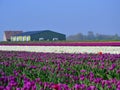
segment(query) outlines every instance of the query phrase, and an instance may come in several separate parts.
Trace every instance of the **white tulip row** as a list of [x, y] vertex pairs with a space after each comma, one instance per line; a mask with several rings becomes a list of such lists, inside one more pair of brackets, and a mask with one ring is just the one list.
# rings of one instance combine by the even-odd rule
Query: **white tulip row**
[[120, 45], [119, 47], [111, 46], [0, 46], [0, 50], [5, 51], [22, 51], [37, 52], [47, 52], [62, 53], [96, 53], [100, 52], [107, 53], [116, 54], [120, 54]]

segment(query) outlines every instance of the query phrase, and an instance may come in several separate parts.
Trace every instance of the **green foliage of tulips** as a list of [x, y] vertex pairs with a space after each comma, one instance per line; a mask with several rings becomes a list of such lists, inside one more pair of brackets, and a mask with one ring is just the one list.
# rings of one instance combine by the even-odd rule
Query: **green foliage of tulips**
[[[35, 89], [37, 90], [41, 89], [50, 90], [49, 84], [48, 83], [58, 84], [59, 83], [65, 84], [69, 86], [69, 88], [71, 88], [75, 86], [75, 84], [82, 84], [86, 85], [86, 88], [85, 90], [88, 90], [87, 87], [94, 85], [98, 90], [114, 90], [119, 89], [120, 81], [120, 54], [74, 54], [60, 53], [62, 54], [48, 53], [40, 53], [20, 52], [10, 52], [0, 51], [0, 86], [6, 87], [9, 83], [10, 82], [9, 77], [10, 76], [12, 76], [16, 78], [16, 82], [19, 84], [13, 87], [17, 87], [22, 88], [24, 85], [24, 78], [30, 79], [27, 81], [33, 81], [35, 84], [37, 88]], [[7, 76], [8, 80], [9, 81], [3, 82], [2, 83], [2, 78]], [[40, 78], [40, 82], [36, 82], [37, 77], [38, 78]]]

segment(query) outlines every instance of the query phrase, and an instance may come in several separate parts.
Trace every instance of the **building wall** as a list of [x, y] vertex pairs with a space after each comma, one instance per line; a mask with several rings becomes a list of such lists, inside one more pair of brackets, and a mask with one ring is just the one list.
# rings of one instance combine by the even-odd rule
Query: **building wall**
[[30, 39], [30, 36], [12, 36], [11, 39], [11, 41], [30, 41], [31, 37]]
[[39, 41], [39, 38], [44, 38], [44, 40], [48, 40], [51, 41], [55, 38], [58, 38], [58, 40], [66, 40], [66, 36], [63, 34], [53, 32], [49, 31], [45, 32], [43, 32], [31, 35], [31, 40], [34, 41]]
[[31, 38], [32, 37], [28, 36], [26, 38], [27, 41], [31, 41], [30, 37]]
[[7, 41], [6, 38], [5, 32], [3, 36], [3, 41]]
[[38, 41], [43, 40], [48, 41], [61, 40], [59, 41], [64, 40], [66, 40], [66, 36], [63, 34], [51, 31], [43, 31], [35, 34], [20, 36], [12, 36], [14, 37], [10, 40], [15, 41]]
[[26, 41], [26, 36], [23, 36], [23, 41]]
[[23, 37], [22, 36], [18, 36], [19, 40], [18, 38], [19, 41], [23, 41]]
[[11, 41], [16, 41], [16, 36], [11, 36]]
[[4, 38], [3, 36], [4, 41], [11, 41], [11, 36], [12, 36], [22, 33], [22, 31], [4, 31]]

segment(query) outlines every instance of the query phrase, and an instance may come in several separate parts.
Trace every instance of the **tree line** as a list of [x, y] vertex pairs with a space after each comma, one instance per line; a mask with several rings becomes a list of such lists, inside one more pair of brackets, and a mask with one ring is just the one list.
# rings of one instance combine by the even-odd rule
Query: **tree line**
[[94, 34], [94, 32], [90, 31], [89, 30], [87, 35], [83, 35], [82, 33], [79, 33], [75, 35], [71, 35], [67, 37], [67, 40], [79, 41], [92, 40], [97, 40], [95, 41], [99, 40], [97, 41], [102, 40], [120, 40], [120, 36], [118, 34], [110, 35], [99, 34], [99, 33]]

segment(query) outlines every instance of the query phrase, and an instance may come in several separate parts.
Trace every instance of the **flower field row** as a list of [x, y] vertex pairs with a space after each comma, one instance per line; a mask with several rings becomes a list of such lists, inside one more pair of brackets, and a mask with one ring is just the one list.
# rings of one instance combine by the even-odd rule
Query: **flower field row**
[[44, 52], [59, 53], [96, 53], [101, 52], [105, 53], [118, 54], [120, 53], [120, 46], [114, 46], [116, 47], [112, 46], [93, 46], [95, 47], [91, 46], [76, 46], [78, 47], [74, 46], [0, 46], [0, 50], [7, 51], [21, 51], [36, 52]]
[[0, 90], [54, 90], [103, 90], [120, 90], [120, 54], [103, 54], [101, 53], [97, 54], [84, 54], [80, 53], [76, 54], [64, 53], [46, 53], [26, 52], [0, 51]]
[[14, 43], [10, 42], [12, 43], [0, 43], [0, 45], [5, 45], [14, 46], [12, 45], [17, 46], [15, 45], [20, 46], [120, 46], [120, 42], [12, 42]]

